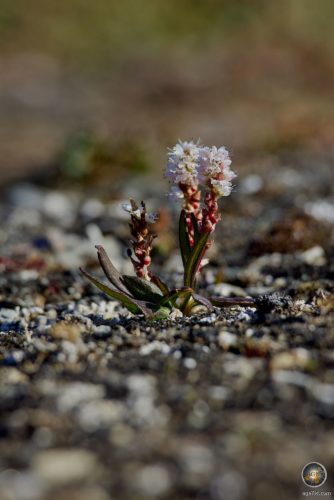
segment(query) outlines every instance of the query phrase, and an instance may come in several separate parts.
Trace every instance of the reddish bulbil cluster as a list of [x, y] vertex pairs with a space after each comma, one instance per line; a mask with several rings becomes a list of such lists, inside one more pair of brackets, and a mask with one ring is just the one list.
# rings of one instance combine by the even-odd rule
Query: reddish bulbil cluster
[[151, 263], [151, 253], [153, 240], [157, 236], [151, 232], [148, 225], [157, 221], [157, 215], [153, 213], [147, 213], [145, 204], [142, 200], [140, 207], [131, 199], [129, 204], [124, 204], [123, 209], [129, 213], [131, 217], [131, 221], [129, 224], [132, 238], [130, 241], [136, 259], [133, 258], [131, 249], [128, 250], [134, 269], [138, 277], [144, 278], [149, 281], [151, 278], [149, 269], [148, 269]]

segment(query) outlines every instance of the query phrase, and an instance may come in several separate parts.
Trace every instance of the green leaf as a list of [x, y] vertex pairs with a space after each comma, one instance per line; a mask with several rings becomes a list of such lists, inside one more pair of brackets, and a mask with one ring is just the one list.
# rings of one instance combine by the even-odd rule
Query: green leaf
[[145, 300], [151, 302], [158, 305], [163, 297], [157, 287], [146, 280], [135, 276], [131, 276], [123, 275], [121, 279], [129, 291], [136, 299]]
[[100, 245], [96, 245], [97, 253], [100, 264], [107, 278], [118, 290], [122, 292], [127, 293], [127, 291], [125, 287], [121, 281], [121, 275], [114, 266], [110, 260], [104, 248]]
[[190, 254], [191, 252], [191, 248], [189, 242], [189, 238], [187, 228], [186, 219], [187, 215], [185, 210], [183, 209], [180, 214], [179, 225], [179, 240], [180, 250], [184, 268], [185, 268]]
[[157, 321], [162, 320], [168, 318], [169, 315], [171, 311], [171, 309], [164, 307], [160, 307], [159, 309], [148, 317], [148, 321]]
[[121, 292], [113, 290], [107, 285], [102, 282], [80, 267], [80, 270], [84, 276], [103, 292], [110, 297], [118, 301], [130, 311], [134, 314], [142, 313], [147, 316], [151, 311], [146, 307], [145, 303], [137, 300]]
[[194, 246], [188, 259], [185, 267], [184, 278], [184, 285], [186, 286], [193, 287], [195, 277], [202, 259], [206, 250], [206, 245], [209, 239], [210, 233], [203, 233], [200, 237], [198, 241]]
[[192, 291], [190, 288], [186, 288], [182, 289], [176, 289], [172, 290], [167, 296], [166, 295], [160, 303], [161, 306], [170, 304], [171, 308], [172, 307], [174, 306], [176, 301], [180, 298], [190, 296]]

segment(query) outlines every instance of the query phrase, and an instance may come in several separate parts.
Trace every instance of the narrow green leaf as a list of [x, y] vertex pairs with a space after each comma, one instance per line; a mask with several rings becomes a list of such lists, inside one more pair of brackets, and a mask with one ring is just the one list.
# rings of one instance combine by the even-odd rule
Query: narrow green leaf
[[202, 259], [206, 250], [206, 245], [209, 239], [210, 233], [205, 233], [200, 236], [198, 242], [194, 246], [188, 259], [185, 267], [184, 278], [184, 285], [191, 287], [193, 286], [195, 277]]
[[104, 248], [100, 245], [96, 245], [97, 253], [100, 264], [107, 278], [119, 291], [127, 293], [127, 290], [121, 281], [121, 275], [114, 266], [110, 260]]
[[180, 214], [179, 225], [179, 242], [181, 255], [184, 267], [185, 267], [191, 252], [191, 248], [189, 242], [189, 238], [187, 230], [186, 219], [186, 211], [183, 209]]
[[83, 269], [79, 268], [83, 275], [90, 281], [98, 288], [107, 295], [112, 298], [118, 301], [130, 311], [134, 314], [142, 313], [146, 315], [150, 314], [150, 311], [143, 302], [137, 300], [121, 292], [113, 290], [107, 285], [102, 282]]
[[163, 297], [157, 287], [146, 280], [135, 276], [131, 276], [123, 275], [121, 279], [129, 291], [136, 299], [148, 301], [158, 305]]
[[177, 299], [185, 297], [189, 295], [190, 296], [192, 291], [189, 287], [184, 289], [172, 290], [168, 295], [164, 297], [162, 301], [160, 303], [161, 306], [169, 304], [171, 304], [171, 306], [174, 306]]

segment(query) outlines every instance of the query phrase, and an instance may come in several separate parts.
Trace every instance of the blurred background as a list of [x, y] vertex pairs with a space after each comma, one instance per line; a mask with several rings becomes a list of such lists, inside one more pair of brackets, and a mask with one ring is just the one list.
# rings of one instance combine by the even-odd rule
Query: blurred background
[[93, 3], [82, 0], [35, 1], [28, 4], [23, 0], [1, 0], [0, 19], [0, 182], [28, 175], [32, 172], [46, 172], [60, 164], [66, 176], [79, 177], [103, 165], [111, 175], [153, 168], [160, 173], [164, 160], [165, 148], [180, 138], [200, 138], [207, 143], [228, 145], [239, 163], [256, 161], [261, 156], [284, 150], [331, 148], [334, 135], [334, 56], [334, 0], [281, 0], [277, 2], [265, 0], [141, 0], [97, 0]]

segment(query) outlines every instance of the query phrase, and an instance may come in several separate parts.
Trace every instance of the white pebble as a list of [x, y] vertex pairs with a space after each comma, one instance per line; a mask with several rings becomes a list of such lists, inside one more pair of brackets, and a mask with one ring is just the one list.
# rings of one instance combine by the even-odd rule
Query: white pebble
[[197, 364], [196, 360], [192, 358], [185, 358], [183, 361], [184, 366], [189, 370], [194, 369], [196, 368]]

